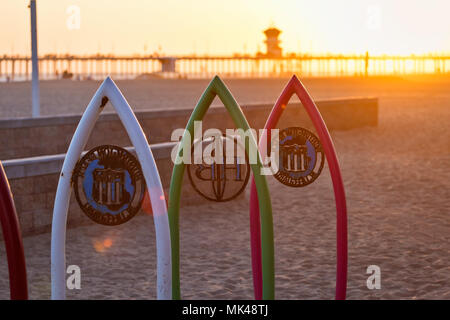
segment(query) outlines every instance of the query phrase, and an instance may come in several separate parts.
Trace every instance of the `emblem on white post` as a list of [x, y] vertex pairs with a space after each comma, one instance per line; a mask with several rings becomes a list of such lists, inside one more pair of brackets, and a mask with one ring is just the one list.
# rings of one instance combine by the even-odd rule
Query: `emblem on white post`
[[[139, 123], [127, 101], [111, 78], [107, 77], [96, 92], [86, 109], [79, 123], [71, 142], [62, 167], [56, 194], [53, 214], [51, 248], [51, 265], [52, 299], [65, 299], [66, 279], [65, 246], [67, 217], [73, 179], [72, 174], [78, 179], [76, 167], [86, 173], [87, 167], [82, 170], [83, 164], [88, 166], [93, 163], [99, 165], [92, 171], [92, 180], [90, 185], [93, 189], [89, 189], [89, 181], [85, 180], [86, 186], [80, 194], [80, 189], [76, 192], [79, 198], [85, 197], [87, 210], [91, 209], [92, 216], [88, 215], [92, 219], [98, 218], [100, 223], [114, 225], [125, 222], [131, 218], [142, 201], [141, 197], [146, 185], [150, 196], [156, 233], [157, 261], [157, 299], [172, 299], [172, 278], [170, 233], [166, 202], [160, 178], [155, 161], [144, 133]], [[86, 156], [80, 160], [83, 150], [98, 117], [108, 101], [113, 105], [136, 151], [137, 159], [123, 149], [115, 146], [100, 146], [87, 153], [94, 161], [86, 161]], [[128, 160], [126, 166], [119, 165], [125, 156]], [[101, 152], [108, 152], [108, 157], [102, 159]], [[127, 211], [123, 206], [128, 206], [132, 211]], [[92, 211], [94, 207], [101, 210]], [[95, 162], [96, 156], [99, 161]]]

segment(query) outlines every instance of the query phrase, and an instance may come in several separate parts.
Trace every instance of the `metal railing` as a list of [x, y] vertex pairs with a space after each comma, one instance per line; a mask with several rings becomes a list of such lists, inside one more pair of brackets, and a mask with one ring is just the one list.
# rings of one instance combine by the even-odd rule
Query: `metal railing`
[[[293, 55], [288, 57], [274, 58], [247, 56], [179, 56], [175, 57], [151, 56], [123, 56], [101, 55], [86, 56], [64, 55], [47, 55], [39, 57], [39, 65], [40, 79], [45, 80], [62, 78], [89, 79], [103, 79], [106, 75], [110, 75], [116, 79], [131, 79], [155, 75], [166, 77], [201, 78], [209, 78], [216, 73], [224, 77], [256, 78], [289, 76], [293, 73], [305, 77], [369, 76], [378, 75], [435, 74], [446, 74], [450, 72], [450, 55], [424, 55], [396, 56], [388, 55], [372, 56], [366, 55]], [[6, 56], [0, 56], [0, 81], [18, 81], [31, 79], [31, 58], [27, 56]]]

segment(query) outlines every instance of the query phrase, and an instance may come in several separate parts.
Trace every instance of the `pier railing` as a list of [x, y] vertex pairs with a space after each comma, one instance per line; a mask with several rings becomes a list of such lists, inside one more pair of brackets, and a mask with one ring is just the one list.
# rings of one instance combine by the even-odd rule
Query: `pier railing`
[[[157, 76], [170, 77], [201, 78], [208, 78], [215, 74], [225, 77], [257, 78], [264, 77], [280, 77], [294, 73], [304, 77], [364, 76], [383, 75], [430, 74], [444, 74], [450, 72], [450, 55], [426, 55], [392, 56], [386, 55], [372, 56], [366, 55], [324, 55], [320, 56], [298, 55], [280, 58], [272, 58], [248, 56], [179, 56], [175, 57], [163, 56], [119, 56], [105, 55], [85, 56], [63, 55], [46, 55], [39, 58], [40, 79], [47, 80], [61, 78], [90, 79], [100, 79], [110, 75], [117, 79], [133, 79], [137, 77]], [[27, 56], [0, 56], [0, 81], [18, 81], [31, 79], [31, 58]]]

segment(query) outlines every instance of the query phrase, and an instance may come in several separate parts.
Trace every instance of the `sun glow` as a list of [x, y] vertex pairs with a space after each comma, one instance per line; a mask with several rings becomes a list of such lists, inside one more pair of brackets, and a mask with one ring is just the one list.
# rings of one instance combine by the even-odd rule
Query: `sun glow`
[[[450, 9], [450, 2], [446, 0], [413, 1], [409, 0], [353, 0], [337, 1], [275, 0], [181, 1], [176, 0], [152, 2], [130, 0], [126, 2], [99, 0], [71, 0], [49, 1], [37, 0], [38, 10], [39, 54], [54, 53], [88, 54], [99, 53], [110, 53], [119, 55], [160, 53], [176, 55], [188, 54], [229, 55], [237, 52], [253, 54], [264, 48], [262, 31], [272, 23], [282, 30], [281, 39], [284, 52], [319, 54], [334, 53], [363, 53], [368, 50], [371, 54], [399, 54], [403, 55], [450, 51], [450, 22], [446, 16]], [[0, 54], [29, 54], [30, 48], [28, 1], [4, 0], [0, 4]]]

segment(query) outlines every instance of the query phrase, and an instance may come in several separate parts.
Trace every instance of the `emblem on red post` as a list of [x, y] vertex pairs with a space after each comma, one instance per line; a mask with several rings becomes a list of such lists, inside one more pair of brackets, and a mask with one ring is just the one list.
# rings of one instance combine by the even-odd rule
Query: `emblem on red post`
[[300, 127], [290, 127], [279, 131], [279, 171], [273, 176], [279, 181], [287, 186], [296, 187], [303, 187], [315, 181], [320, 174], [324, 165], [325, 157], [319, 139], [310, 131]]

